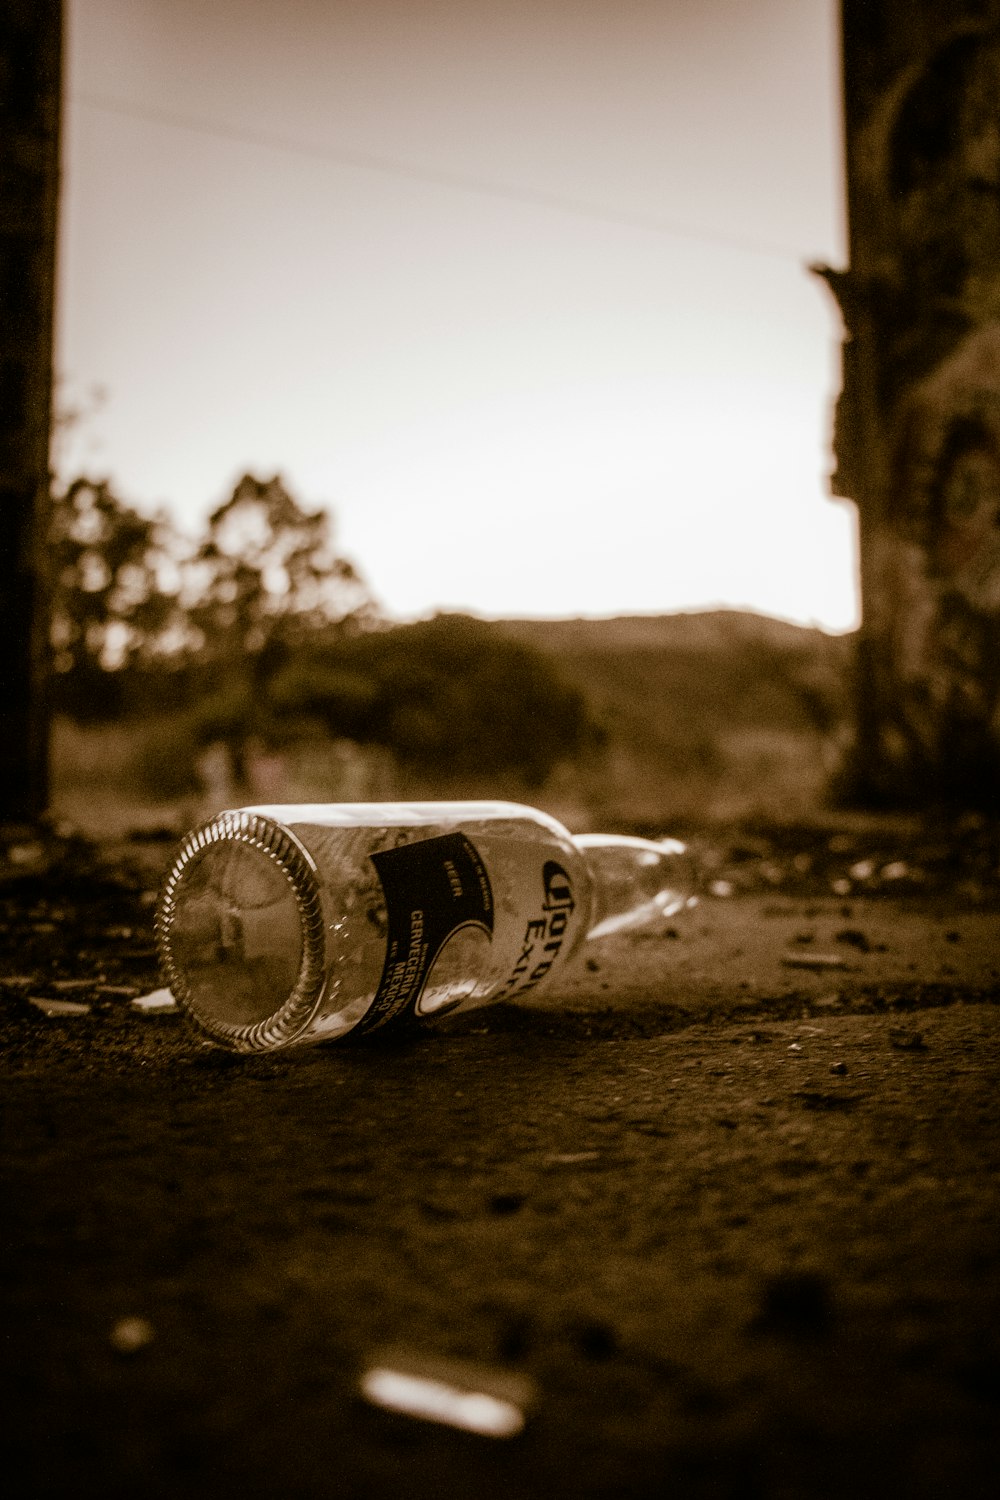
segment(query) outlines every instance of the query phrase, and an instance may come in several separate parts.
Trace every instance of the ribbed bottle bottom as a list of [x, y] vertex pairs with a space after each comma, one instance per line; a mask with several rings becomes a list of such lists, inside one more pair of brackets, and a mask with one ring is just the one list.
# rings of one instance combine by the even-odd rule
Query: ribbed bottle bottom
[[270, 1051], [294, 1042], [306, 1029], [321, 1003], [325, 969], [324, 923], [316, 868], [308, 852], [287, 828], [268, 816], [246, 810], [220, 813], [186, 837], [164, 884], [156, 917], [157, 941], [164, 973], [177, 1002], [196, 1027], [218, 1045], [243, 1053]]

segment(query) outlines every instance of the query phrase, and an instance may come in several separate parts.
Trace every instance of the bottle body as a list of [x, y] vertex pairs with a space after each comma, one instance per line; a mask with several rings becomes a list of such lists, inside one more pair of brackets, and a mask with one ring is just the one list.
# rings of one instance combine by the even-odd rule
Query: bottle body
[[[556, 973], [590, 931], [612, 931], [672, 907], [629, 884], [628, 870], [661, 858], [645, 840], [575, 840], [557, 821], [531, 807], [501, 802], [257, 806], [220, 814], [186, 838], [164, 886], [156, 919], [162, 963], [178, 1003], [202, 1031], [222, 1046], [246, 1052], [376, 1033], [521, 995]], [[662, 887], [658, 869], [645, 883]]]
[[584, 859], [560, 824], [533, 810], [506, 803], [421, 803], [259, 807], [222, 814], [187, 839], [164, 889], [157, 924], [160, 949], [176, 999], [201, 1028], [224, 1045], [250, 1051], [369, 1032], [511, 997], [540, 982], [577, 946], [588, 926], [591, 892]]

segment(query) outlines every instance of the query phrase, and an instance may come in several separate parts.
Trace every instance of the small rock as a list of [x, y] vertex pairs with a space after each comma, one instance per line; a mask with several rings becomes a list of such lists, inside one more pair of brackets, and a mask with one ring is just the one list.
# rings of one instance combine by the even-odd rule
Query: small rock
[[797, 1042], [794, 1042], [789, 1045], [787, 1049], [790, 1053], [799, 1054], [804, 1050], [801, 1044]]
[[718, 898], [728, 898], [732, 896], [734, 888], [731, 882], [723, 879], [719, 879], [712, 882], [709, 887], [710, 894]]
[[507, 1216], [518, 1212], [527, 1200], [522, 1193], [499, 1193], [493, 1195], [489, 1200], [488, 1206], [492, 1213], [499, 1216]]
[[927, 1047], [922, 1032], [901, 1028], [892, 1028], [890, 1032], [890, 1044], [895, 1050], [918, 1051], [926, 1051]]
[[110, 1341], [114, 1349], [121, 1354], [130, 1355], [137, 1353], [151, 1343], [155, 1337], [155, 1331], [149, 1321], [141, 1317], [131, 1316], [117, 1320], [110, 1333]]
[[811, 954], [784, 954], [781, 961], [784, 966], [793, 968], [819, 970], [836, 969], [843, 969], [847, 967], [845, 959], [839, 955], [833, 954], [809, 953]]
[[36, 870], [42, 867], [46, 862], [46, 854], [45, 845], [33, 841], [24, 843], [16, 843], [9, 846], [6, 851], [7, 860], [13, 865], [23, 870]]
[[394, 1349], [372, 1359], [360, 1380], [361, 1395], [373, 1405], [414, 1418], [453, 1427], [488, 1438], [512, 1438], [522, 1431], [528, 1409], [534, 1398], [534, 1387], [527, 1378], [515, 1372], [480, 1363], [427, 1355], [420, 1351]]
[[856, 928], [845, 928], [835, 934], [835, 941], [853, 947], [865, 953], [870, 951], [871, 945], [866, 933]]
[[172, 1012], [178, 1008], [170, 989], [162, 988], [145, 995], [135, 998], [130, 1002], [133, 1009], [145, 1014], [155, 1014]]
[[570, 1326], [580, 1351], [589, 1359], [595, 1361], [603, 1361], [613, 1357], [618, 1350], [619, 1344], [617, 1335], [613, 1327], [601, 1320], [581, 1320]]
[[848, 1074], [848, 1067], [846, 1063], [842, 1061], [831, 1063], [829, 1070], [831, 1074], [842, 1076]]
[[86, 1003], [43, 997], [30, 997], [31, 1004], [49, 1018], [78, 1016], [82, 1016], [90, 1013], [92, 1007]]

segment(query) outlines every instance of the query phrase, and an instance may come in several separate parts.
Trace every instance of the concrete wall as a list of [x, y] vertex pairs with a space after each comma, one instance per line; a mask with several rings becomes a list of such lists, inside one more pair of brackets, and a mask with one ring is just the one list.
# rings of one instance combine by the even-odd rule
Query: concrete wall
[[857, 501], [860, 520], [863, 622], [858, 653], [858, 738], [854, 788], [869, 800], [995, 804], [1000, 783], [1000, 2], [990, 0], [842, 0], [849, 270], [821, 271], [837, 296], [844, 322], [843, 385], [836, 420], [834, 493]]

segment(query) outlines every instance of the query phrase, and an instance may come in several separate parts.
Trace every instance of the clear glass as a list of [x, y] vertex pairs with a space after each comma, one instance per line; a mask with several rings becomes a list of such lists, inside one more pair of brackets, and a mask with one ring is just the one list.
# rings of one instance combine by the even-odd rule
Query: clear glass
[[163, 887], [157, 917], [157, 936], [164, 969], [177, 1002], [203, 1033], [232, 1050], [251, 1052], [380, 1031], [517, 996], [550, 979], [584, 940], [651, 924], [681, 909], [689, 900], [683, 845], [607, 835], [572, 836], [558, 821], [531, 807], [505, 802], [427, 802], [260, 806], [223, 812], [186, 837]]

